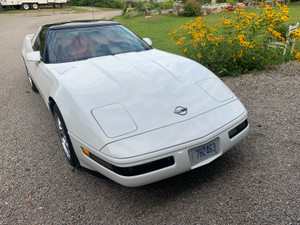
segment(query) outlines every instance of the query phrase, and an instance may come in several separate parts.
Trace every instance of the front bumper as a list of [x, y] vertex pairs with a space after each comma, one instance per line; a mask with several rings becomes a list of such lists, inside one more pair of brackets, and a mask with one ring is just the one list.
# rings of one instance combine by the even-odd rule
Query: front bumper
[[[105, 151], [100, 151], [95, 150], [83, 143], [77, 138], [69, 134], [78, 158], [82, 166], [100, 173], [118, 183], [123, 185], [132, 187], [144, 185], [168, 178], [202, 166], [209, 163], [219, 157], [248, 135], [249, 127], [247, 121], [247, 111], [242, 107], [244, 109], [240, 111], [238, 116], [231, 112], [234, 119], [228, 121], [217, 129], [212, 126], [213, 132], [207, 132], [205, 136], [199, 134], [197, 139], [187, 133], [180, 134], [187, 137], [191, 141], [181, 141], [179, 145], [176, 139], [173, 140], [174, 145], [167, 148], [161, 148], [155, 151], [148, 151], [151, 153], [137, 155], [134, 157], [127, 157], [119, 158], [108, 156]], [[192, 164], [188, 153], [189, 149], [208, 143], [213, 140], [218, 140], [219, 150], [217, 154], [195, 165]], [[156, 131], [159, 135], [161, 131], [170, 137], [174, 131], [174, 126], [185, 131], [184, 126], [188, 123], [182, 123], [170, 126]], [[139, 142], [140, 135], [115, 142], [116, 145], [118, 143], [122, 146], [128, 148], [128, 143], [126, 143], [129, 139], [134, 141], [139, 148], [144, 147]], [[150, 143], [144, 146], [145, 150], [150, 146], [157, 146], [156, 139], [149, 139]], [[81, 147], [88, 149], [94, 157], [89, 157], [83, 154]], [[216, 109], [216, 114], [220, 114], [224, 119], [226, 116], [224, 110]], [[155, 138], [155, 134], [151, 133], [151, 138]], [[163, 159], [167, 159], [164, 162], [160, 163]], [[198, 118], [203, 120], [203, 116]], [[130, 148], [134, 151], [133, 146]], [[168, 137], [164, 138], [168, 141]], [[138, 172], [135, 171], [138, 167]], [[196, 125], [194, 120], [193, 124]]]

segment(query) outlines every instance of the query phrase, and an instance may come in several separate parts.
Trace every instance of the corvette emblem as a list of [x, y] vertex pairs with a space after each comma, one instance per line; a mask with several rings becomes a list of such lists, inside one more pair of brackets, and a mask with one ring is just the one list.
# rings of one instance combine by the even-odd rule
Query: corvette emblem
[[187, 113], [187, 108], [181, 106], [177, 106], [174, 111], [175, 114], [182, 115], [186, 115]]

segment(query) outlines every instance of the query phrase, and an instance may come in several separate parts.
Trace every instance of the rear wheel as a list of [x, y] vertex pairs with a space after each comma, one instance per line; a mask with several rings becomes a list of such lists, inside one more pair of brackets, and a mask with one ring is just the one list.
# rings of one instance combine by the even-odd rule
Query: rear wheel
[[36, 10], [40, 7], [39, 6], [38, 3], [33, 3], [32, 6], [33, 9]]
[[80, 164], [74, 150], [69, 136], [67, 130], [65, 123], [59, 110], [56, 104], [53, 107], [53, 113], [57, 130], [61, 144], [63, 148], [65, 155], [70, 165], [75, 166], [73, 167], [78, 167], [81, 165]]
[[22, 5], [22, 8], [25, 10], [29, 10], [30, 7], [29, 4], [25, 3]]

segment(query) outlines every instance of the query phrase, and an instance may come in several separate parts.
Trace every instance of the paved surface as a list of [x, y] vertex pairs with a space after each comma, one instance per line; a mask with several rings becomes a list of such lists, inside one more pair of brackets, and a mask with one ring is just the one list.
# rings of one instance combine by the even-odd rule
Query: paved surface
[[[300, 64], [292, 63], [255, 76], [247, 75], [237, 78], [228, 78], [224, 80], [248, 108], [251, 130], [249, 137], [219, 159], [204, 167], [151, 185], [135, 188], [123, 187], [107, 179], [102, 179], [82, 170], [75, 170], [67, 164], [56, 133], [54, 122], [41, 97], [30, 89], [21, 57], [22, 42], [25, 35], [35, 31], [42, 24], [59, 21], [91, 18], [91, 14], [72, 14], [52, 16], [37, 16], [21, 13], [23, 14], [0, 15], [0, 157], [0, 224], [246, 224], [300, 224], [300, 95]], [[95, 17], [112, 16], [112, 12], [99, 12]]]

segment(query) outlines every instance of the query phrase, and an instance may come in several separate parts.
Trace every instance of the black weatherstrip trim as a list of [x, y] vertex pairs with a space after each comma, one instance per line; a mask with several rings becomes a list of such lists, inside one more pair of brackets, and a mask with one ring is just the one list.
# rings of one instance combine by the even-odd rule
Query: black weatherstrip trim
[[115, 166], [101, 159], [95, 155], [91, 153], [90, 154], [90, 158], [106, 168], [120, 175], [125, 176], [134, 176], [143, 174], [151, 172], [157, 170], [174, 165], [175, 161], [173, 156], [171, 156], [161, 159], [157, 160], [147, 163], [135, 166], [129, 167], [121, 167]]
[[231, 139], [237, 135], [245, 129], [248, 125], [248, 121], [246, 120], [240, 124], [236, 127], [228, 132], [229, 138]]

